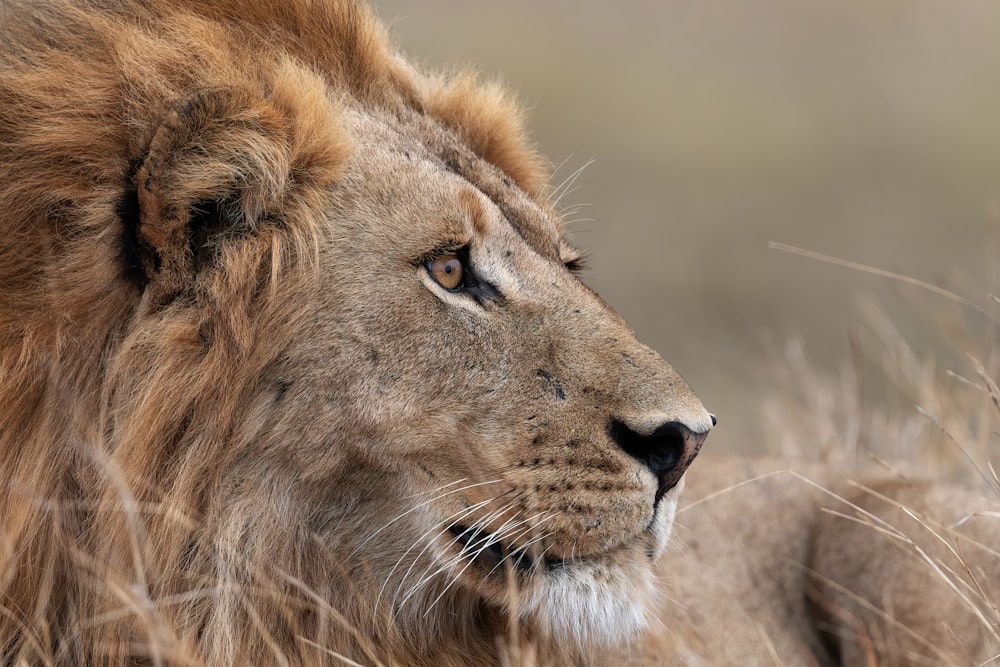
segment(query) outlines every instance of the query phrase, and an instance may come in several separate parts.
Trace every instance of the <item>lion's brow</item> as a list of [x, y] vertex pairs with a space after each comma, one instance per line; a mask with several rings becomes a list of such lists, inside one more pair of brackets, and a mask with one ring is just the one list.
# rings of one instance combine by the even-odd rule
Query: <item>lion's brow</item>
[[[505, 220], [520, 238], [542, 255], [558, 260], [557, 239], [551, 238], [538, 226], [530, 222], [541, 213], [531, 211], [519, 200], [521, 197], [530, 200], [509, 176], [502, 175], [498, 177], [489, 170], [456, 152], [445, 155], [442, 161], [444, 168], [464, 180], [482, 194], [498, 209]], [[505, 190], [515, 193], [522, 193], [520, 197], [505, 194]]]

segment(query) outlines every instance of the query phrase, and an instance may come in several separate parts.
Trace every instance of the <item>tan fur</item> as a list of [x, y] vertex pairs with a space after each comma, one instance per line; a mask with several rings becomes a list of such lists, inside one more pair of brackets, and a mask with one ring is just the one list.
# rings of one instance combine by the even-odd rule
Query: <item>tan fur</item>
[[[338, 664], [340, 654], [363, 664], [490, 664], [528, 650], [542, 664], [604, 663], [627, 658], [678, 664], [724, 655], [713, 632], [738, 606], [714, 618], [719, 597], [744, 596], [766, 632], [783, 633], [774, 650], [820, 660], [826, 649], [806, 615], [804, 575], [767, 551], [779, 547], [804, 565], [830, 541], [868, 539], [816, 523], [816, 490], [795, 491], [794, 513], [760, 520], [771, 540], [747, 533], [746, 568], [772, 581], [751, 591], [713, 559], [746, 521], [732, 506], [716, 517], [709, 501], [680, 516], [686, 553], [663, 552], [681, 485], [677, 483], [711, 425], [709, 414], [678, 375], [565, 267], [575, 260], [546, 191], [547, 171], [525, 135], [519, 109], [501, 88], [420, 74], [395, 53], [366, 9], [347, 0], [229, 1], [8, 0], [0, 5], [0, 527], [0, 661], [4, 664]], [[464, 251], [478, 283], [453, 293], [437, 285], [426, 266], [435, 256]], [[460, 547], [458, 526], [474, 527], [502, 541], [496, 549]], [[655, 474], [646, 451], [669, 443], [681, 456]], [[832, 594], [815, 593], [825, 610], [850, 606]], [[750, 664], [751, 639], [726, 647]], [[534, 566], [512, 564], [519, 549]], [[820, 570], [839, 577], [839, 559]], [[766, 511], [767, 491], [753, 501]]]
[[963, 666], [993, 664], [1000, 653], [1000, 631], [995, 607], [1000, 579], [1000, 502], [939, 483], [929, 484], [901, 474], [868, 471], [868, 480], [860, 487], [848, 484], [824, 464], [714, 457], [705, 455], [689, 470], [672, 546], [658, 564], [667, 599], [658, 610], [659, 623], [618, 657], [631, 664], [793, 666]]

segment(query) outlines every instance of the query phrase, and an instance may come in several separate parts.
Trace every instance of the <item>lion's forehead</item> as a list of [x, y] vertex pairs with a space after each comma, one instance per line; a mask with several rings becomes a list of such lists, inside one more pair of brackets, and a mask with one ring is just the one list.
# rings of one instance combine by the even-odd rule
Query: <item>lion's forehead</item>
[[355, 108], [347, 112], [356, 139], [352, 163], [368, 186], [363, 195], [421, 217], [408, 220], [413, 230], [443, 237], [462, 235], [461, 226], [469, 238], [482, 241], [499, 222], [513, 231], [537, 253], [552, 260], [560, 261], [560, 246], [566, 244], [560, 218], [551, 202], [542, 194], [528, 193], [510, 176], [498, 167], [475, 154], [463, 138], [436, 118], [416, 110], [403, 114], [387, 114], [367, 108]]

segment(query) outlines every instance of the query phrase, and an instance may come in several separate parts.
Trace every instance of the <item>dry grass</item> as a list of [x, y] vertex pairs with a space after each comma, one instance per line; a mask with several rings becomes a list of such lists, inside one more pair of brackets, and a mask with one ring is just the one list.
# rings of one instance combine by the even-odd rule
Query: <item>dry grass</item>
[[[803, 342], [793, 339], [773, 355], [777, 387], [763, 399], [763, 432], [775, 434], [777, 450], [789, 458], [818, 457], [849, 478], [877, 466], [906, 485], [915, 477], [951, 482], [994, 500], [992, 507], [1000, 507], [1000, 480], [996, 467], [1000, 457], [1000, 388], [995, 380], [999, 366], [997, 297], [985, 294], [981, 302], [909, 276], [774, 243], [774, 248], [870, 274], [927, 292], [931, 304], [909, 291], [892, 310], [869, 296], [861, 302], [861, 316], [849, 327], [851, 355], [835, 373], [823, 372], [809, 361]], [[889, 665], [1000, 664], [1000, 583], [983, 570], [1000, 571], [1000, 544], [978, 542], [961, 530], [970, 521], [1000, 522], [1000, 511], [973, 511], [947, 524], [935, 519], [924, 507], [902, 503], [853, 480], [854, 501], [820, 488], [832, 498], [826, 513], [865, 527], [873, 537], [883, 536], [914, 557], [934, 581], [943, 583], [991, 645], [990, 659], [959, 663], [935, 646], [941, 637], [922, 636], [895, 618], [892, 609], [879, 608], [867, 595], [824, 580], [850, 607], [880, 621], [863, 623], [845, 608], [825, 610], [844, 627], [853, 627], [849, 640], [858, 644], [866, 665], [886, 664], [877, 657], [889, 655]], [[891, 508], [879, 515], [860, 505], [872, 502]], [[905, 326], [913, 321], [923, 321], [925, 330]], [[803, 443], [816, 443], [816, 450], [803, 452]]]
[[[996, 463], [1000, 458], [1000, 389], [994, 379], [1000, 356], [992, 345], [997, 325], [991, 299], [981, 306], [954, 295], [931, 318], [940, 332], [946, 332], [961, 365], [948, 366], [921, 350], [879, 305], [867, 300], [852, 338], [852, 355], [836, 374], [823, 373], [810, 363], [801, 344], [793, 341], [771, 359], [777, 383], [763, 399], [764, 430], [778, 435], [777, 449], [792, 460], [816, 455], [847, 474], [873, 462], [905, 480], [915, 471], [958, 482], [1000, 501], [1000, 480]], [[982, 558], [1000, 559], [1000, 544], [977, 544], [961, 532], [971, 515], [946, 524], [934, 519], [917, 506], [902, 505], [861, 484], [852, 483], [854, 491], [897, 507], [911, 521], [895, 522], [802, 476], [801, 483], [819, 488], [830, 499], [828, 513], [891, 540], [912, 554], [935, 579], [943, 582], [996, 644], [996, 658], [980, 665], [1000, 663], [1000, 583], [983, 575]], [[868, 664], [878, 664], [876, 651], [897, 650], [898, 664], [953, 664], [944, 653], [927, 661], [926, 654], [935, 655], [934, 637], [922, 636], [856, 592], [841, 587], [838, 592], [882, 622], [857, 625], [854, 641], [859, 641]], [[173, 642], [171, 628], [163, 625], [156, 608], [140, 588], [120, 582], [97, 582], [119, 595], [122, 614], [133, 614], [145, 621], [152, 664], [199, 664], [198, 657]], [[535, 647], [514, 622], [505, 636], [496, 638], [503, 667], [539, 667]], [[371, 649], [367, 656], [346, 656], [302, 636], [301, 642], [330, 664], [379, 665], [378, 638], [368, 638]], [[22, 655], [15, 664], [59, 665], [65, 662], [59, 643], [40, 635], [30, 654]], [[337, 621], [339, 614], [314, 593], [315, 612]], [[148, 510], [125, 502], [135, 523]], [[271, 641], [275, 665], [285, 662], [279, 645]], [[921, 655], [910, 655], [904, 645], [925, 647]], [[275, 595], [288, 584], [297, 587], [298, 581], [276, 582]], [[974, 517], [1000, 522], [1000, 512]], [[511, 605], [516, 608], [516, 584], [511, 577]], [[817, 451], [803, 451], [803, 443], [818, 442]], [[81, 569], [101, 571], [94, 563], [80, 562]], [[830, 611], [851, 620], [851, 613], [841, 608]], [[763, 651], [774, 654], [774, 646], [762, 640]], [[288, 603], [301, 606], [303, 597], [297, 596]], [[84, 623], [101, 623], [102, 619], [80, 619]], [[194, 596], [211, 594], [208, 590], [190, 592]], [[142, 528], [136, 527], [136, 540], [142, 540]], [[967, 558], [970, 550], [977, 552], [977, 560]]]
[[[970, 480], [979, 490], [1000, 494], [994, 464], [1000, 457], [1000, 392], [993, 378], [1000, 369], [1000, 348], [996, 347], [1000, 316], [991, 309], [993, 297], [984, 305], [938, 286], [903, 275], [773, 243], [778, 248], [919, 287], [952, 303], [931, 303], [899, 294], [904, 310], [921, 306], [924, 311], [896, 317], [871, 297], [861, 300], [859, 319], [848, 327], [851, 354], [834, 374], [820, 370], [810, 362], [803, 341], [794, 338], [772, 356], [777, 385], [763, 400], [764, 431], [775, 435], [777, 451], [788, 456], [814, 456], [834, 463], [847, 464], [872, 458], [907, 462], [950, 479]], [[900, 322], [922, 322], [924, 330], [904, 329]], [[819, 443], [816, 452], [802, 452], [802, 442]]]
[[[621, 33], [634, 45], [671, 44], [673, 59], [657, 51], [630, 52], [623, 66], [619, 49], [585, 45], [548, 71], [517, 39], [526, 74], [537, 72], [544, 82], [525, 96], [539, 107], [540, 129], [558, 158], [579, 148], [602, 157], [586, 175], [587, 200], [611, 204], [594, 213], [600, 221], [580, 233], [579, 241], [595, 247], [595, 284], [637, 324], [641, 334], [680, 366], [705, 396], [718, 395], [724, 427], [729, 424], [725, 406], [748, 402], [724, 373], [699, 379], [699, 368], [714, 365], [711, 351], [737, 340], [737, 358], [751, 357], [748, 331], [771, 320], [775, 282], [796, 282], [793, 268], [775, 277], [759, 237], [768, 220], [788, 235], [831, 239], [829, 230], [846, 223], [853, 231], [831, 241], [861, 247], [903, 237], [910, 216], [916, 216], [922, 241], [915, 263], [924, 260], [948, 234], [939, 221], [960, 219], [964, 249], [977, 216], [970, 212], [970, 192], [980, 197], [996, 175], [995, 88], [982, 83], [995, 80], [988, 53], [996, 53], [991, 7], [951, 11], [969, 48], [914, 49], [896, 57], [921, 56], [937, 67], [934, 82], [899, 76], [920, 69], [878, 58], [886, 35], [870, 31], [861, 49], [882, 67], [836, 64], [845, 53], [823, 25], [846, 31], [845, 48], [857, 51], [856, 33], [869, 23], [857, 2], [827, 21], [805, 20], [828, 51], [815, 59], [769, 49], [801, 34], [782, 11], [790, 3], [768, 2], [763, 24], [787, 27], [778, 35], [740, 28], [760, 49], [746, 48], [720, 25], [707, 27], [709, 38], [688, 28], [716, 9], [694, 10], [677, 21], [638, 21], [654, 33], [641, 40], [609, 21], [599, 37]], [[921, 304], [900, 319], [895, 314], [914, 305], [865, 300], [859, 322], [849, 325], [849, 355], [835, 372], [827, 368], [829, 333], [812, 346], [821, 348], [820, 362], [795, 338], [762, 364], [776, 386], [750, 407], [761, 416], [769, 448], [793, 458], [816, 456], [846, 470], [873, 459], [880, 465], [927, 470], [1000, 499], [1000, 396], [996, 298], [973, 300], [926, 282], [877, 269], [882, 277], [937, 293], [952, 303]], [[956, 594], [1000, 643], [1000, 583], [984, 579], [966, 556], [967, 543], [955, 536], [965, 520], [942, 525], [912, 506], [902, 508], [921, 535], [888, 522], [841, 496], [832, 496], [833, 512], [905, 547]], [[829, 324], [829, 295], [822, 276], [795, 284], [791, 310], [778, 314], [779, 326], [794, 317], [813, 329]], [[150, 636], [169, 648], [171, 641], [144, 589], [120, 582], [94, 581], [118, 593], [124, 613], [144, 619]], [[866, 119], [851, 106], [837, 106], [809, 82], [847, 81], [831, 97], [871, 101], [884, 90], [882, 78], [914, 84], [873, 114], [881, 123], [859, 126]], [[535, 649], [514, 624], [499, 642], [504, 666], [537, 667]], [[19, 664], [62, 664], [66, 659], [43, 629]], [[522, 29], [524, 14], [553, 17], [562, 33], [586, 34], [555, 6], [543, 10], [528, 5], [504, 12]], [[889, 9], [922, 19], [913, 30], [922, 38], [939, 36], [936, 3], [923, 1], [914, 15], [894, 1]], [[488, 62], [471, 48], [481, 41], [472, 31], [455, 28], [448, 33], [470, 40], [467, 46], [446, 40], [465, 57]], [[858, 187], [884, 172], [903, 174], [888, 194]], [[958, 165], [963, 169], [937, 200], [921, 183], [940, 183]], [[696, 325], [713, 332], [708, 348], [685, 344]], [[592, 89], [621, 91], [615, 84], [641, 93], [640, 104], [620, 95], [591, 95]], [[531, 27], [539, 43], [562, 52], [550, 29]], [[316, 643], [314, 649], [335, 664], [359, 664]], [[675, 67], [650, 86], [649, 74], [666, 61]], [[874, 233], [863, 231], [874, 216], [894, 221]], [[918, 115], [931, 99], [950, 102], [929, 116]], [[621, 109], [606, 132], [594, 123], [600, 114], [610, 115]], [[732, 272], [702, 271], [707, 257]], [[316, 594], [316, 613], [338, 617]], [[559, 91], [568, 64], [578, 65], [576, 75]], [[840, 210], [824, 211], [826, 199], [849, 201]], [[776, 75], [769, 60], [798, 66]], [[852, 67], [871, 76], [862, 80], [841, 76]], [[171, 662], [197, 664], [197, 657], [178, 654]], [[167, 657], [153, 645], [152, 663], [161, 664]], [[544, 91], [570, 103], [556, 109]], [[496, 31], [510, 49], [512, 29]], [[137, 522], [135, 553], [145, 552]], [[81, 561], [79, 568], [99, 572], [99, 564]], [[664, 38], [661, 28], [679, 31], [678, 39]], [[623, 83], [622, 71], [645, 73]], [[565, 126], [573, 139], [551, 137]], [[686, 62], [710, 63], [693, 73]], [[858, 486], [857, 491], [878, 498], [879, 492]], [[625, 145], [639, 146], [639, 154], [625, 154]], [[636, 206], [636, 189], [650, 194]], [[972, 47], [992, 44], [984, 57]], [[603, 195], [593, 185], [613, 182]], [[276, 581], [275, 591], [297, 584]], [[793, 96], [805, 88], [815, 99]], [[953, 72], [969, 72], [957, 85]], [[878, 26], [894, 24], [879, 13]], [[907, 633], [887, 618], [896, 635]], [[726, 76], [749, 80], [744, 88]], [[981, 545], [998, 558], [996, 545]], [[591, 60], [576, 61], [585, 49]], [[459, 10], [445, 2], [447, 15]]]
[[[861, 316], [852, 330], [852, 355], [835, 374], [823, 372], [810, 362], [801, 343], [793, 340], [771, 358], [776, 384], [762, 399], [763, 431], [775, 434], [777, 450], [790, 459], [818, 457], [848, 475], [875, 462], [903, 480], [916, 472], [954, 481], [1000, 501], [1000, 390], [995, 379], [1000, 360], [1000, 349], [995, 348], [997, 321], [992, 297], [980, 304], [933, 286], [932, 292], [947, 299], [923, 312], [938, 336], [953, 348], [949, 358], [961, 363], [951, 367], [920, 348], [883, 308], [872, 300], [864, 301]], [[983, 575], [982, 558], [1000, 559], [1000, 544], [976, 544], [960, 531], [972, 515], [945, 525], [916, 506], [901, 505], [874, 490], [853, 482], [854, 491], [897, 507], [911, 521], [893, 522], [856, 501], [800, 476], [802, 483], [819, 488], [830, 499], [828, 513], [858, 525], [903, 547], [937, 580], [943, 582], [996, 644], [996, 659], [976, 664], [1000, 664], [1000, 583]], [[935, 638], [922, 636], [853, 590], [838, 589], [843, 596], [882, 622], [857, 626], [856, 637], [869, 664], [877, 665], [876, 650], [898, 650], [899, 664], [951, 664], [943, 654], [923, 663], [924, 658], [908, 654], [903, 645], [922, 646], [933, 656]], [[200, 664], [197, 655], [177, 646], [143, 588], [112, 581], [94, 583], [115, 590], [121, 601], [121, 613], [141, 617], [148, 632], [152, 664]], [[535, 646], [513, 622], [506, 636], [496, 638], [503, 667], [539, 667]], [[301, 642], [330, 664], [381, 665], [377, 637], [364, 640], [372, 647], [367, 656], [346, 656], [302, 636]], [[65, 662], [58, 643], [40, 635], [31, 652], [20, 657], [16, 664], [58, 665]], [[346, 623], [318, 594], [307, 595], [315, 604], [317, 613]], [[136, 526], [136, 540], [142, 540], [141, 515], [151, 510], [126, 502]], [[279, 645], [271, 641], [274, 664], [285, 662]], [[287, 586], [301, 587], [298, 581], [276, 582], [275, 595]], [[94, 563], [80, 562], [81, 570], [101, 571]], [[975, 517], [1000, 522], [1000, 513], [991, 513]], [[516, 608], [516, 584], [511, 577], [512, 608]], [[302, 596], [289, 597], [289, 605], [302, 606]], [[803, 451], [803, 443], [817, 443], [816, 451]], [[762, 640], [762, 649], [773, 655], [774, 647]], [[913, 281], [884, 271], [888, 279]], [[851, 617], [843, 608], [830, 613]], [[103, 619], [80, 619], [84, 623], [100, 623]], [[967, 558], [970, 550], [976, 551], [978, 560]], [[192, 596], [211, 594], [207, 591], [191, 591]], [[136, 554], [145, 552], [137, 542]]]

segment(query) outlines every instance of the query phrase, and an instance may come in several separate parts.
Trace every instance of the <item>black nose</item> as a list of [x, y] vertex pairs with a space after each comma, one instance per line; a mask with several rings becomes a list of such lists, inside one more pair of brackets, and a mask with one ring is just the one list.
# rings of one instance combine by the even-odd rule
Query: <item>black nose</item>
[[662, 424], [647, 435], [640, 434], [621, 421], [612, 420], [609, 429], [610, 436], [623, 450], [646, 466], [658, 479], [657, 501], [668, 491], [676, 485], [698, 453], [709, 432], [696, 433], [679, 422], [669, 422]]

